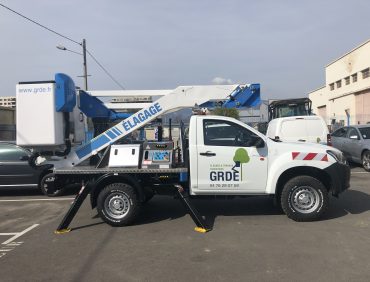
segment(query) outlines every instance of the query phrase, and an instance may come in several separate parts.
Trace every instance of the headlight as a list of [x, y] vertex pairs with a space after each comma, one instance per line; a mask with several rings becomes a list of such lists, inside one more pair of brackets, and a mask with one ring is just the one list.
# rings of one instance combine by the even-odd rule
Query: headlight
[[343, 153], [340, 151], [327, 150], [327, 153], [331, 156], [339, 163], [343, 164], [347, 164], [347, 161]]

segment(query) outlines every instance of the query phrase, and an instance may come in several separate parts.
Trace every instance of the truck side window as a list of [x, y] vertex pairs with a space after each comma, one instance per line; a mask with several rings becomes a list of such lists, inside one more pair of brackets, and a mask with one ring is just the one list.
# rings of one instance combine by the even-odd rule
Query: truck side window
[[217, 146], [248, 146], [248, 143], [252, 142], [251, 136], [254, 135], [251, 131], [237, 124], [228, 121], [220, 120], [213, 120], [204, 120], [203, 123], [204, 145]]

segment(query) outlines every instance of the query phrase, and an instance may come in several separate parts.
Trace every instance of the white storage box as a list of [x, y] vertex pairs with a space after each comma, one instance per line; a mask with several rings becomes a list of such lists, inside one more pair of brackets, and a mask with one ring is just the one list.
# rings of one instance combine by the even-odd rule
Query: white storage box
[[33, 146], [49, 145], [50, 146], [60, 145], [64, 144], [64, 128], [63, 113], [59, 112], [56, 112], [55, 99], [55, 83], [50, 82], [46, 83], [32, 83], [18, 84], [16, 88], [16, 99], [17, 109], [16, 113], [17, 119], [17, 135], [16, 139], [18, 145]]
[[112, 145], [110, 151], [109, 163], [108, 166], [111, 167], [130, 167], [137, 168], [139, 167], [140, 145], [140, 144], [126, 144], [124, 145]]

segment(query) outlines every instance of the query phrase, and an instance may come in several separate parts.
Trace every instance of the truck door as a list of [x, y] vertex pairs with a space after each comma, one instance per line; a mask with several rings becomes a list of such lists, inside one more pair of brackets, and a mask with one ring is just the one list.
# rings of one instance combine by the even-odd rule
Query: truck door
[[197, 150], [197, 183], [196, 187], [192, 186], [193, 193], [198, 194], [232, 194], [255, 193], [263, 193], [265, 189], [267, 177], [267, 148], [266, 143], [263, 148], [256, 148], [253, 144], [258, 136], [249, 129], [231, 121], [219, 119], [197, 119], [197, 129], [203, 128], [201, 136], [196, 137], [198, 141]]

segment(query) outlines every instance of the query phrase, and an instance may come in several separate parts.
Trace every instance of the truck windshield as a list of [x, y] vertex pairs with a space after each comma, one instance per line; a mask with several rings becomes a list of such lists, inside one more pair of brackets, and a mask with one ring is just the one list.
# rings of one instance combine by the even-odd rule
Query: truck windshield
[[282, 117], [299, 116], [303, 116], [308, 115], [308, 112], [305, 104], [295, 104], [291, 105], [282, 105], [277, 107], [277, 117]]
[[363, 128], [359, 128], [359, 130], [364, 140], [365, 139], [370, 139], [370, 127], [365, 127]]

